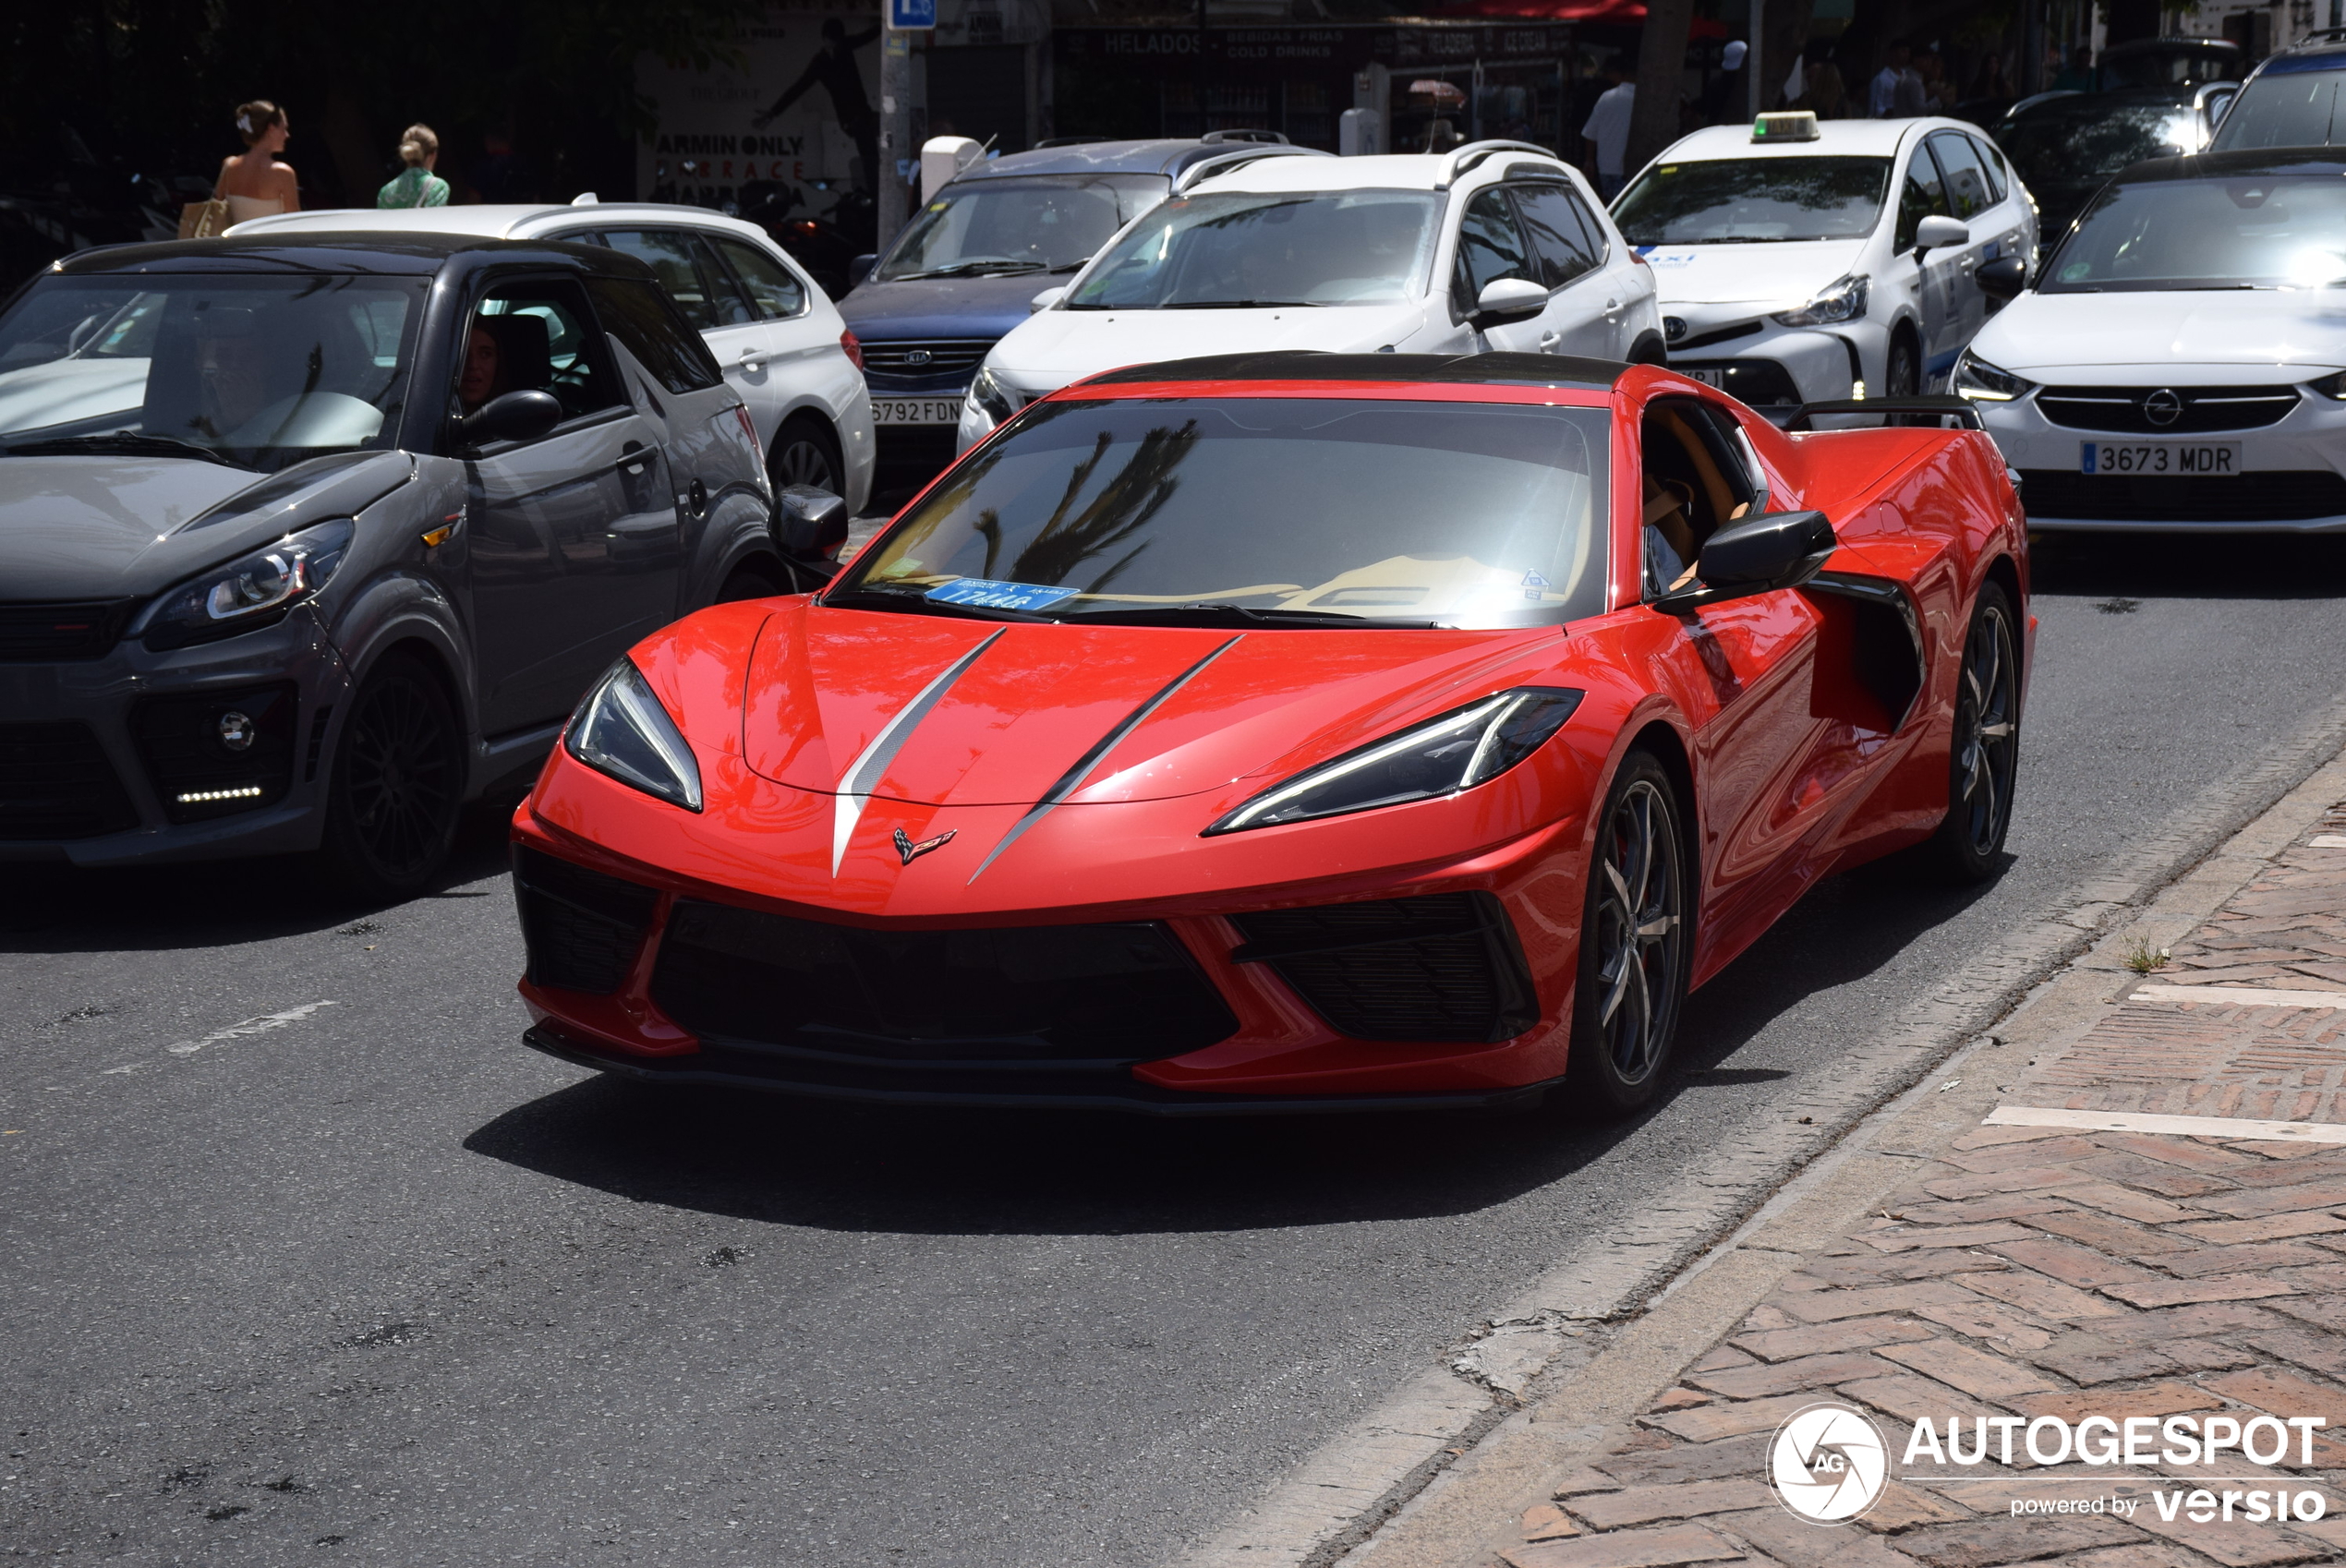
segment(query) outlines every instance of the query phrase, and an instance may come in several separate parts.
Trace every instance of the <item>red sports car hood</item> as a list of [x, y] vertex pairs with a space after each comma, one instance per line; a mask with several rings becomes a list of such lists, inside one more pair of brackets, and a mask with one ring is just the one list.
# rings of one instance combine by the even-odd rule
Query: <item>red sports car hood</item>
[[1082, 776], [1070, 802], [1143, 801], [1197, 793], [1252, 774], [1282, 774], [1551, 669], [1560, 628], [1481, 632], [1325, 629], [1252, 631], [985, 622], [813, 607], [802, 601], [765, 620], [748, 657], [740, 746], [746, 764], [759, 775], [809, 791], [868, 794], [937, 806], [1032, 804]]

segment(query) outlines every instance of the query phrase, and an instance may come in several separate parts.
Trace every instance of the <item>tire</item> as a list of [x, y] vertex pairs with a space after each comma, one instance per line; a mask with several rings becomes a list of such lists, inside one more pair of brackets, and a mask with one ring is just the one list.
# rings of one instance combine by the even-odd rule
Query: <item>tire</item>
[[1611, 1122], [1639, 1110], [1653, 1099], [1669, 1064], [1690, 973], [1692, 877], [1675, 786], [1651, 753], [1633, 749], [1625, 759], [1603, 804], [1585, 897], [1567, 1080], [1578, 1108], [1589, 1119]]
[[779, 597], [790, 591], [782, 586], [772, 569], [761, 561], [752, 561], [736, 564], [716, 594], [713, 603], [726, 603], [756, 598]]
[[1919, 349], [1911, 332], [1903, 328], [1893, 332], [1888, 353], [1882, 395], [1886, 397], [1910, 397], [1918, 395], [1921, 383], [1921, 371]]
[[419, 659], [394, 653], [368, 675], [351, 704], [329, 775], [327, 815], [319, 862], [327, 881], [338, 889], [373, 901], [409, 898], [427, 887], [442, 867], [455, 835], [463, 797], [465, 753], [462, 726], [441, 685]]
[[811, 485], [843, 497], [845, 493], [845, 469], [836, 437], [821, 419], [801, 414], [786, 420], [777, 434], [768, 457], [768, 476], [776, 490], [791, 485]]
[[1996, 874], [2010, 824], [2019, 740], [2019, 646], [2014, 611], [2004, 590], [1992, 581], [1983, 585], [1974, 608], [1959, 669], [1950, 751], [1948, 813], [1928, 847], [1928, 857], [1948, 879], [1974, 885]]

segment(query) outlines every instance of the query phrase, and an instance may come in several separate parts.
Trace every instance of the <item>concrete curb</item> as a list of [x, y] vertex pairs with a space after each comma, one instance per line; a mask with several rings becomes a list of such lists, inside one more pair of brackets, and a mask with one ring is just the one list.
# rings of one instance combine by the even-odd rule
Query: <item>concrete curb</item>
[[[1543, 1496], [1544, 1481], [1661, 1389], [1773, 1287], [1808, 1246], [1822, 1246], [1875, 1195], [1987, 1115], [2032, 1042], [2041, 1047], [2083, 1031], [2113, 1002], [2115, 957], [2064, 969], [2101, 939], [2105, 951], [2134, 936], [2162, 947], [2192, 928], [2346, 792], [2346, 701], [2340, 701], [2233, 780], [2211, 789], [2105, 865], [1957, 979], [1944, 983], [1845, 1063], [1831, 1092], [1800, 1099], [1774, 1130], [1712, 1155], [1655, 1206], [1636, 1240], [1584, 1249], [1561, 1260], [1469, 1335], [1445, 1369], [1428, 1369], [1315, 1453], [1219, 1532], [1176, 1560], [1179, 1568], [1453, 1568], [1487, 1558], [1493, 1524]], [[1919, 1092], [1916, 1085], [1953, 1056], [1949, 1077]], [[1495, 1377], [1483, 1351], [1496, 1339], [1506, 1347]], [[2013, 1027], [1978, 1038], [2010, 1015]]]

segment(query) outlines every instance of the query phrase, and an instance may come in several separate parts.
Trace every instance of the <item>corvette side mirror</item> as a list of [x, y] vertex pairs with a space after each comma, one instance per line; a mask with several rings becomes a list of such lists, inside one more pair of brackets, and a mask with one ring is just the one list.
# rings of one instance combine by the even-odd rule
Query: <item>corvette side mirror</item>
[[2004, 257], [1982, 264], [1974, 274], [1983, 294], [1999, 300], [2008, 301], [2017, 296], [2026, 287], [2026, 270], [2025, 262], [2018, 257]]
[[1495, 280], [1484, 286], [1477, 299], [1477, 309], [1471, 323], [1478, 332], [1504, 322], [1521, 320], [1545, 309], [1549, 296], [1548, 289], [1537, 283], [1524, 278], [1504, 278]]
[[1917, 225], [1915, 246], [1917, 260], [1929, 250], [1968, 244], [1970, 236], [1967, 225], [1954, 218], [1940, 215], [1922, 217]]
[[563, 417], [562, 406], [553, 395], [541, 390], [517, 390], [495, 397], [462, 419], [459, 431], [466, 444], [476, 447], [497, 442], [535, 440], [548, 434]]
[[796, 485], [784, 488], [777, 496], [777, 518], [779, 543], [789, 555], [810, 561], [826, 560], [842, 546], [848, 536], [850, 520], [843, 498], [813, 486]]
[[1706, 604], [1796, 586], [1813, 577], [1839, 544], [1828, 518], [1820, 511], [1772, 513], [1737, 520], [1713, 532], [1699, 553], [1694, 585], [1652, 601], [1656, 609], [1678, 614]]

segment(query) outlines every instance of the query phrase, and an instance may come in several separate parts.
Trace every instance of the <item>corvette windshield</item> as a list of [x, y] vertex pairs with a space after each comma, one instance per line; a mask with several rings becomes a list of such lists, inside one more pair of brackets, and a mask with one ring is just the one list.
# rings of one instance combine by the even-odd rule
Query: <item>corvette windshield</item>
[[1661, 164], [1643, 175], [1616, 201], [1613, 214], [1630, 245], [1786, 242], [1853, 238], [1869, 235], [1879, 222], [1892, 165], [1886, 158], [1769, 158], [1713, 160]]
[[2262, 175], [2255, 177], [2114, 184], [2096, 198], [2048, 268], [2042, 293], [2234, 289], [2346, 285], [2346, 182], [2331, 175]]
[[331, 452], [388, 447], [395, 437], [406, 388], [410, 351], [429, 280], [361, 275], [317, 275], [296, 279], [192, 274], [43, 278], [0, 318], [0, 446], [14, 453], [138, 452], [272, 469]]
[[1551, 623], [1597, 613], [1603, 608], [1606, 409], [1323, 398], [1169, 398], [1046, 404], [973, 459], [901, 521], [826, 597], [865, 608], [988, 614], [989, 607], [1067, 621], [1308, 624], [1376, 623], [1478, 627]]
[[1426, 192], [1366, 189], [1305, 194], [1215, 193], [1167, 200], [1120, 238], [1100, 259], [1066, 303], [1074, 309], [1255, 308], [1270, 306], [1338, 306], [1386, 303], [1408, 298], [1431, 253], [1441, 198]]

